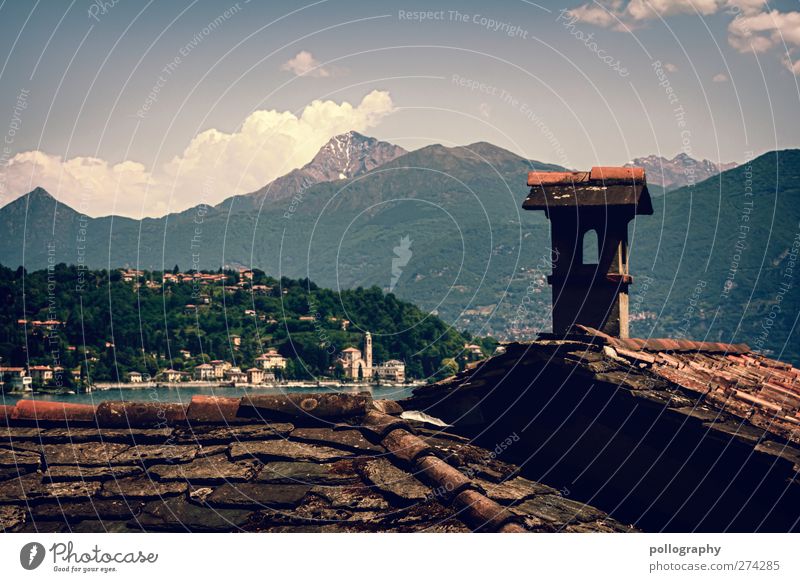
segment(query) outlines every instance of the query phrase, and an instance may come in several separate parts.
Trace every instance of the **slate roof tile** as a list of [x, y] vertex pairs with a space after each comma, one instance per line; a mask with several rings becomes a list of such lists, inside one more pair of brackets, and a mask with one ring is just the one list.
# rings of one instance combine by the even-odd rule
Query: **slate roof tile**
[[[414, 429], [396, 416], [401, 411], [397, 403], [373, 402], [367, 395], [325, 394], [251, 396], [238, 401], [196, 398], [190, 406], [140, 403], [110, 403], [92, 407], [39, 407], [22, 401], [12, 409], [0, 446], [0, 526], [15, 531], [467, 531], [476, 528], [517, 532], [525, 522], [482, 493], [496, 484], [481, 479], [505, 480], [518, 470], [460, 436], [424, 428]], [[508, 503], [516, 490], [527, 500], [529, 492], [515, 479], [494, 497]], [[216, 406], [226, 411], [216, 416], [210, 412]]]

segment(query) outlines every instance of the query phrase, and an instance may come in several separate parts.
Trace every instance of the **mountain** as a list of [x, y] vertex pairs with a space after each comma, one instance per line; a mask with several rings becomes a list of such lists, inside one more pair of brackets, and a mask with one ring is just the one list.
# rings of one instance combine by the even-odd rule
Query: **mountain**
[[[408, 152], [399, 146], [368, 137], [353, 131], [333, 137], [324, 145], [310, 162], [304, 166], [278, 178], [255, 192], [233, 198], [239, 202], [249, 200], [256, 209], [265, 198], [276, 200], [284, 200], [292, 197], [315, 184], [357, 177]], [[228, 198], [218, 206], [222, 208], [230, 207], [232, 199]]]
[[[451, 148], [434, 145], [401, 155], [354, 178], [314, 184], [289, 199], [266, 196], [255, 210], [250, 197], [237, 197], [221, 207], [192, 209], [157, 219], [136, 220], [107, 217], [81, 221], [78, 214], [37, 192], [0, 208], [0, 228], [13, 234], [2, 247], [0, 262], [13, 267], [23, 263], [30, 269], [45, 267], [48, 260], [75, 264], [80, 256], [89, 267], [127, 266], [160, 270], [174, 267], [216, 269], [221, 265], [258, 267], [275, 277], [307, 278], [333, 290], [377, 286], [474, 335], [492, 334], [502, 338], [528, 338], [549, 328], [549, 227], [543, 213], [522, 211], [521, 204], [527, 193], [525, 178], [529, 169], [560, 170], [558, 166], [528, 160], [486, 142]], [[631, 227], [633, 333], [637, 335], [682, 336], [713, 341], [741, 341], [789, 360], [800, 361], [800, 342], [793, 340], [794, 318], [800, 311], [800, 293], [780, 286], [796, 259], [800, 218], [800, 150], [787, 150], [766, 154], [694, 186], [677, 188], [654, 200], [655, 215], [639, 217]], [[22, 232], [27, 209], [28, 228]]]
[[680, 153], [670, 160], [661, 156], [653, 155], [633, 159], [627, 166], [645, 167], [649, 185], [662, 187], [666, 191], [692, 184], [697, 184], [722, 172], [737, 167], [735, 162], [718, 164], [706, 159], [702, 160], [697, 160], [684, 153]]

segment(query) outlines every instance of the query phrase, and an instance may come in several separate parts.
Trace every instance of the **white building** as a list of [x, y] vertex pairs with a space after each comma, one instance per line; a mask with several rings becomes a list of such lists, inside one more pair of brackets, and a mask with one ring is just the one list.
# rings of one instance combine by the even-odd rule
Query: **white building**
[[256, 358], [256, 366], [264, 370], [273, 370], [276, 368], [285, 369], [287, 365], [287, 359], [278, 353], [276, 349], [270, 348], [262, 355]]
[[376, 378], [399, 383], [405, 382], [405, 364], [399, 360], [389, 360], [374, 367], [374, 374]]

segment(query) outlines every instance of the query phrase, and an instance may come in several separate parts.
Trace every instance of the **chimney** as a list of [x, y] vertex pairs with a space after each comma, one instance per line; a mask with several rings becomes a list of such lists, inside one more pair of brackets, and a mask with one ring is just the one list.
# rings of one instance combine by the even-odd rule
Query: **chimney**
[[[522, 207], [527, 210], [543, 210], [551, 225], [552, 255], [552, 274], [547, 278], [552, 290], [553, 333], [561, 336], [571, 333], [576, 325], [588, 326], [615, 337], [625, 338], [629, 336], [628, 289], [632, 281], [629, 271], [627, 224], [637, 215], [652, 215], [653, 211], [643, 168], [615, 167], [593, 167], [590, 172], [530, 172], [527, 180], [531, 190]], [[597, 238], [597, 256], [583, 256], [585, 236], [593, 236], [593, 230]]]

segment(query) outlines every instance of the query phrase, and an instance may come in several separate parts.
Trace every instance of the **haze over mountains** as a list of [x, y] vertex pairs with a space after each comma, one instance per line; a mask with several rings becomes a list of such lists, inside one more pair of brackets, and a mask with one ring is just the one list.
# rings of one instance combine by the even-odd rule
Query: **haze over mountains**
[[[528, 170], [560, 170], [559, 166], [528, 160], [486, 142], [451, 148], [435, 145], [411, 152], [352, 132], [332, 139], [308, 165], [272, 182], [252, 195], [232, 197], [215, 207], [201, 206], [160, 218], [137, 220], [118, 217], [86, 218], [38, 189], [0, 209], [0, 227], [8, 235], [1, 251], [0, 264], [43, 269], [49, 260], [100, 268], [127, 266], [145, 269], [216, 269], [222, 265], [257, 267], [274, 276], [305, 277], [332, 289], [376, 285], [441, 316], [446, 321], [474, 333], [526, 338], [549, 327], [549, 290], [544, 279], [549, 270], [549, 229], [543, 214], [521, 211]], [[800, 300], [794, 288], [777, 295], [789, 265], [797, 257], [793, 246], [800, 218], [798, 182], [800, 175], [800, 153], [796, 149], [770, 153], [692, 187], [682, 186], [657, 199], [653, 217], [640, 217], [631, 229], [634, 335], [687, 336], [712, 341], [741, 341], [797, 361], [800, 351], [791, 335]], [[781, 310], [760, 345], [755, 345], [777, 301]], [[745, 212], [749, 229], [742, 243], [740, 226]], [[711, 173], [710, 167], [698, 162], [697, 167]], [[752, 177], [752, 192], [744, 192]]]
[[649, 186], [659, 186], [666, 191], [672, 190], [680, 187], [699, 183], [705, 180], [737, 166], [736, 162], [724, 163], [716, 163], [706, 159], [697, 160], [682, 151], [671, 159], [656, 155], [635, 158], [626, 166], [645, 167]]

